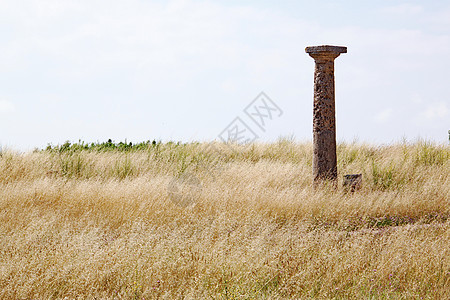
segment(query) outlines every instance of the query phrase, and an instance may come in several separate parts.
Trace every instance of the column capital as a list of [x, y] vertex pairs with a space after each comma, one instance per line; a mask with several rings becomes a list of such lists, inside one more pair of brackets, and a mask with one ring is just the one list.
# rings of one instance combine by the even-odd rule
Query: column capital
[[316, 60], [332, 61], [336, 58], [342, 53], [347, 53], [347, 47], [341, 46], [322, 45], [320, 46], [313, 46], [307, 47], [305, 48], [305, 52], [309, 54], [310, 56]]

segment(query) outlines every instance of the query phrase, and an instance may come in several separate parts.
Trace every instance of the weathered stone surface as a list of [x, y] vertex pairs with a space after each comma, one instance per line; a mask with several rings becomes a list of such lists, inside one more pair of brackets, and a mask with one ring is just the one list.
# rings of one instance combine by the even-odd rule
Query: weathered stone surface
[[314, 147], [313, 168], [314, 180], [319, 181], [323, 179], [337, 180], [336, 136], [335, 105], [334, 60], [342, 53], [347, 53], [347, 47], [323, 45], [325, 46], [318, 46], [308, 47], [304, 50], [315, 60], [314, 87], [313, 129], [313, 143]]
[[347, 175], [344, 175], [344, 180], [343, 185], [346, 189], [347, 190], [353, 192], [360, 189], [362, 185], [362, 174], [351, 174]]

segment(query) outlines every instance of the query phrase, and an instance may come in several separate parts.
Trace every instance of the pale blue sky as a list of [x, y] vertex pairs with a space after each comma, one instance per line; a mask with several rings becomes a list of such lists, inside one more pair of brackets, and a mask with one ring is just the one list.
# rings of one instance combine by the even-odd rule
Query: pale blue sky
[[373, 143], [387, 143], [405, 138], [412, 141], [419, 137], [443, 143], [448, 140], [447, 132], [450, 128], [450, 101], [448, 92], [450, 79], [450, 1], [249, 1], [205, 1], [187, 0], [165, 1], [114, 1], [0, 0], [0, 146], [24, 150], [67, 141], [104, 141], [108, 139], [136, 142], [155, 139], [180, 141], [213, 140], [238, 116], [250, 126], [254, 126], [242, 110], [263, 90], [284, 111], [283, 115], [268, 124], [266, 132], [258, 131], [260, 141], [272, 141], [281, 136], [294, 136], [298, 141], [311, 140], [314, 61], [303, 51], [306, 46], [328, 44], [347, 46], [349, 51], [335, 60], [338, 141], [352, 141], [356, 139]]

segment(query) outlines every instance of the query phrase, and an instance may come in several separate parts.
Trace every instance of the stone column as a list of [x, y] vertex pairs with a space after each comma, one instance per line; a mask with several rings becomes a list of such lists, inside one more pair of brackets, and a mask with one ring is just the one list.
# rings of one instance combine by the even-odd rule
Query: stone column
[[314, 88], [313, 128], [313, 147], [314, 151], [313, 158], [313, 173], [315, 183], [324, 179], [337, 180], [336, 136], [335, 104], [334, 59], [338, 57], [341, 53], [347, 53], [347, 47], [331, 46], [326, 45], [320, 46], [307, 47], [305, 50], [315, 61]]

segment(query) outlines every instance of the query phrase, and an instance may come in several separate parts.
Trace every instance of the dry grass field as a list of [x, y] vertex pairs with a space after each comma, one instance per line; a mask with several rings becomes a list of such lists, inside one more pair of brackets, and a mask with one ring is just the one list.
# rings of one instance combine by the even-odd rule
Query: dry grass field
[[[159, 143], [137, 150], [99, 150], [64, 147], [26, 153], [17, 153], [3, 149], [0, 154], [0, 299], [13, 299], [270, 299], [450, 299], [450, 147], [423, 142], [378, 146], [359, 144], [338, 144], [339, 181], [336, 189], [329, 185], [313, 188], [312, 183], [312, 145], [282, 140], [272, 144], [235, 145], [196, 143], [189, 144]], [[363, 173], [363, 188], [351, 194], [342, 187], [343, 174]]]

